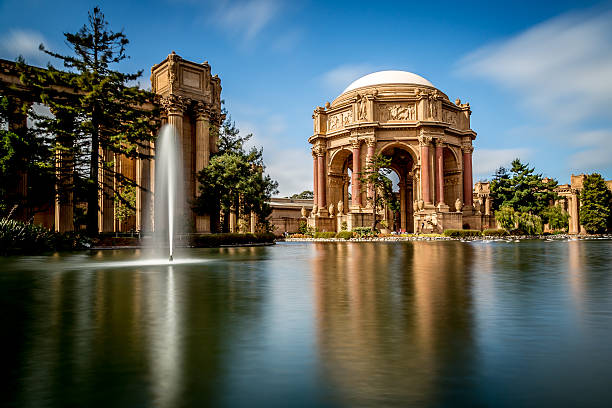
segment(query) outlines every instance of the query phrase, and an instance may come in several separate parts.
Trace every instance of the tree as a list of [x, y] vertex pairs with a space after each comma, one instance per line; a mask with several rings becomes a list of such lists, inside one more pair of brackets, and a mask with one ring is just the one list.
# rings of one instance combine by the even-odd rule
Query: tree
[[[38, 139], [34, 133], [24, 128], [21, 132], [14, 132], [8, 129], [8, 118], [11, 111], [19, 111], [23, 114], [27, 114], [27, 104], [21, 106], [17, 100], [12, 100], [5, 96], [0, 96], [0, 216], [6, 216], [14, 209], [20, 207], [17, 212], [23, 215], [22, 219], [27, 219], [31, 214], [31, 210], [35, 207], [41, 207], [50, 202], [48, 198], [52, 196], [53, 182], [51, 155], [49, 145]], [[25, 173], [27, 182], [27, 191], [21, 191], [14, 185], [21, 180]], [[28, 190], [36, 193], [29, 195]]]
[[542, 216], [545, 209], [549, 207], [551, 201], [556, 199], [557, 195], [554, 190], [557, 185], [557, 181], [550, 179], [544, 179], [541, 174], [534, 174], [534, 168], [530, 168], [528, 164], [524, 164], [517, 158], [512, 162], [512, 166], [510, 170], [500, 167], [496, 172], [490, 185], [491, 195], [493, 198], [493, 209], [496, 210], [502, 207], [511, 207], [519, 213], [529, 213]]
[[[211, 156], [210, 164], [198, 174], [198, 180], [200, 184], [199, 194], [194, 204], [194, 210], [199, 214], [209, 214], [213, 216], [220, 212], [224, 214], [224, 219], [228, 220], [230, 212], [235, 212], [240, 218], [254, 212], [258, 218], [258, 229], [269, 229], [269, 223], [267, 219], [271, 213], [271, 208], [268, 203], [272, 195], [276, 193], [278, 184], [264, 173], [265, 167], [263, 163], [263, 150], [252, 147], [248, 152], [245, 147], [245, 142], [252, 138], [251, 134], [243, 136], [228, 115], [220, 129], [212, 129], [219, 137], [219, 151]], [[227, 221], [224, 227], [216, 225], [213, 230], [227, 230]]]
[[599, 173], [594, 173], [587, 176], [584, 181], [582, 190], [580, 194], [580, 224], [583, 225], [587, 232], [592, 233], [604, 233], [610, 223], [611, 215], [611, 206], [612, 194], [606, 185], [604, 180]]
[[569, 214], [565, 211], [559, 205], [555, 205], [548, 208], [544, 210], [543, 215], [548, 221], [549, 226], [552, 230], [561, 231], [567, 231], [569, 227]]
[[373, 210], [373, 219], [372, 230], [375, 230], [378, 223], [378, 211], [384, 209], [385, 205], [389, 205], [394, 213], [398, 210], [395, 196], [392, 189], [392, 181], [387, 177], [391, 172], [391, 159], [381, 154], [377, 154], [367, 164], [365, 169], [360, 178], [360, 180], [365, 189], [371, 187], [371, 196], [368, 197], [368, 201], [371, 203]]
[[313, 191], [306, 190], [298, 194], [294, 194], [289, 198], [294, 199], [313, 199], [314, 197], [314, 195]]
[[[96, 7], [88, 15], [88, 21], [77, 33], [64, 33], [66, 43], [73, 55], [64, 55], [47, 50], [42, 43], [39, 48], [49, 55], [60, 60], [67, 71], [58, 70], [49, 63], [47, 70], [31, 69], [23, 64], [22, 81], [37, 89], [42, 102], [50, 107], [53, 117], [33, 115], [40, 132], [56, 136], [55, 153], [64, 157], [57, 169], [59, 177], [80, 177], [86, 181], [87, 221], [88, 234], [98, 234], [98, 202], [100, 191], [111, 191], [113, 195], [126, 186], [135, 186], [135, 181], [127, 178], [114, 170], [114, 157], [121, 156], [149, 159], [144, 149], [153, 138], [157, 111], [145, 108], [146, 103], [152, 102], [153, 95], [134, 86], [128, 86], [129, 82], [135, 81], [142, 75], [142, 71], [135, 73], [123, 73], [115, 70], [114, 66], [127, 58], [126, 47], [129, 42], [123, 31], [113, 33], [100, 9]], [[119, 194], [119, 198], [126, 206], [131, 204]], [[100, 169], [110, 176], [100, 177]], [[73, 183], [64, 183], [69, 188]]]

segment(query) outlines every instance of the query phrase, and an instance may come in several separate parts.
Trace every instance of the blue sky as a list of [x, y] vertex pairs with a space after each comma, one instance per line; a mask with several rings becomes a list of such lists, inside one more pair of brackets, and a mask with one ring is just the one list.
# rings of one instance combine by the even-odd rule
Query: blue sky
[[121, 66], [122, 71], [145, 70], [140, 86], [149, 87], [150, 68], [173, 50], [186, 59], [201, 62], [207, 60], [221, 79], [227, 108], [243, 132], [254, 132], [254, 143], [263, 146], [268, 171], [279, 183], [280, 196], [311, 189], [312, 163], [307, 139], [312, 133], [312, 110], [337, 96], [351, 82], [364, 74], [383, 69], [407, 70], [425, 77], [454, 100], [470, 101], [472, 109], [472, 127], [478, 134], [474, 156], [475, 180], [489, 178], [497, 167], [508, 164], [515, 156], [531, 163], [538, 171], [567, 184], [571, 173], [600, 171], [606, 179], [612, 178], [612, 2], [567, 1], [463, 2], [398, 2], [238, 0], [78, 1], [0, 0], [0, 58], [13, 60], [21, 53], [29, 63], [44, 64], [47, 59], [37, 51], [40, 41], [53, 50], [64, 50], [62, 31], [75, 32], [85, 21], [88, 10], [98, 3], [115, 31], [123, 28], [131, 42], [127, 52], [132, 58]]

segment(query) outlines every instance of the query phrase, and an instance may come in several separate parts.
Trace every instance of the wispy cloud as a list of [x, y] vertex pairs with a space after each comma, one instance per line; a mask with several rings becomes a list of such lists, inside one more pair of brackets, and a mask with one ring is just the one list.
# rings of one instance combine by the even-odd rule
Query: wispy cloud
[[[612, 11], [607, 10], [596, 12], [569, 13], [537, 25], [509, 39], [488, 45], [464, 57], [458, 64], [460, 75], [485, 78], [514, 93], [517, 105], [521, 106], [541, 124], [548, 128], [548, 139], [557, 146], [561, 143], [567, 147], [565, 157], [557, 158], [565, 164], [565, 171], [588, 171], [612, 168], [612, 118], [610, 114], [612, 104]], [[529, 133], [535, 138], [547, 137], [534, 128], [530, 131], [526, 122], [525, 134]], [[476, 150], [476, 154], [485, 164], [490, 161], [482, 150]], [[593, 131], [594, 124], [598, 130]]]
[[345, 89], [350, 83], [363, 76], [374, 71], [374, 67], [370, 64], [364, 63], [359, 63], [355, 64], [346, 64], [338, 66], [326, 72], [321, 75], [321, 81], [325, 87], [327, 87], [330, 93], [338, 93]]
[[608, 11], [600, 14], [568, 14], [540, 24], [506, 41], [486, 46], [465, 57], [460, 63], [460, 71], [464, 74], [485, 77], [517, 92], [521, 102], [554, 120], [569, 123], [601, 116], [609, 117], [610, 107], [612, 103], [612, 33], [612, 12]]
[[280, 12], [282, 5], [278, 0], [226, 0], [214, 3], [213, 14], [212, 20], [217, 26], [248, 43], [256, 37]]
[[30, 63], [38, 64], [43, 63], [49, 60], [48, 56], [38, 49], [41, 43], [48, 44], [43, 35], [36, 31], [31, 30], [13, 29], [1, 37], [0, 38], [0, 55], [7, 59], [13, 60], [21, 55]]

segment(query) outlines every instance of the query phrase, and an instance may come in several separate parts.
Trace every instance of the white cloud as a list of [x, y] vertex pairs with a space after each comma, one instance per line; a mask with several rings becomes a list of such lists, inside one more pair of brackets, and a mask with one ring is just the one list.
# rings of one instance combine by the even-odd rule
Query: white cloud
[[346, 88], [350, 83], [363, 76], [374, 71], [374, 67], [372, 65], [364, 63], [358, 64], [345, 64], [334, 68], [324, 73], [321, 77], [321, 81], [329, 90], [331, 92], [335, 94], [340, 92]]
[[612, 26], [612, 11], [596, 14], [568, 14], [545, 22], [535, 26], [514, 37], [503, 42], [486, 46], [465, 57], [460, 63], [460, 71], [467, 75], [483, 76], [517, 92], [519, 99], [529, 108], [535, 108], [538, 112], [558, 122], [571, 123], [591, 118], [602, 117], [608, 118], [612, 100]]
[[[486, 78], [514, 93], [517, 105], [524, 107], [537, 121], [539, 125], [534, 126], [528, 122], [523, 122], [524, 135], [531, 135], [535, 138], [546, 138], [557, 148], [565, 148], [565, 153], [561, 152], [557, 159], [567, 172], [589, 172], [595, 169], [609, 172], [612, 167], [612, 71], [612, 11], [607, 10], [597, 12], [569, 13], [537, 25], [509, 39], [488, 45], [468, 55], [458, 62], [459, 71], [462, 75]], [[476, 151], [480, 160], [484, 160], [482, 172], [492, 167], [485, 164], [490, 160], [481, 150]], [[592, 130], [595, 124], [599, 130]], [[544, 133], [538, 127], [547, 129]]]
[[13, 60], [20, 55], [24, 57], [27, 62], [36, 63], [46, 62], [49, 58], [43, 52], [39, 50], [39, 45], [42, 43], [48, 46], [48, 44], [42, 34], [36, 31], [30, 30], [13, 29], [0, 38], [0, 52], [3, 57], [7, 59]]
[[576, 173], [598, 171], [604, 171], [609, 170], [612, 163], [612, 130], [595, 130], [575, 135], [577, 136], [573, 144], [578, 149], [583, 149], [571, 155], [569, 162], [572, 171]]
[[520, 158], [524, 163], [531, 153], [530, 149], [524, 148], [492, 149], [480, 148], [474, 149], [473, 162], [473, 175], [475, 181], [482, 179], [490, 179], [496, 170], [500, 167], [509, 167], [509, 164], [516, 158]]
[[278, 0], [252, 0], [232, 1], [226, 0], [214, 3], [216, 8], [213, 14], [213, 19], [214, 23], [223, 29], [237, 36], [241, 37], [243, 41], [248, 42], [255, 38], [264, 28], [279, 12], [282, 6]]

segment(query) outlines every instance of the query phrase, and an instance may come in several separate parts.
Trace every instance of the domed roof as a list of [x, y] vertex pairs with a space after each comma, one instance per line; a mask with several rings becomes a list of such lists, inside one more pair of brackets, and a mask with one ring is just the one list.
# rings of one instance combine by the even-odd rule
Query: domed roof
[[359, 88], [369, 86], [387, 84], [409, 84], [422, 85], [434, 87], [434, 85], [426, 79], [416, 74], [410, 72], [397, 70], [385, 70], [371, 73], [360, 78], [351, 83], [343, 92], [344, 93]]

